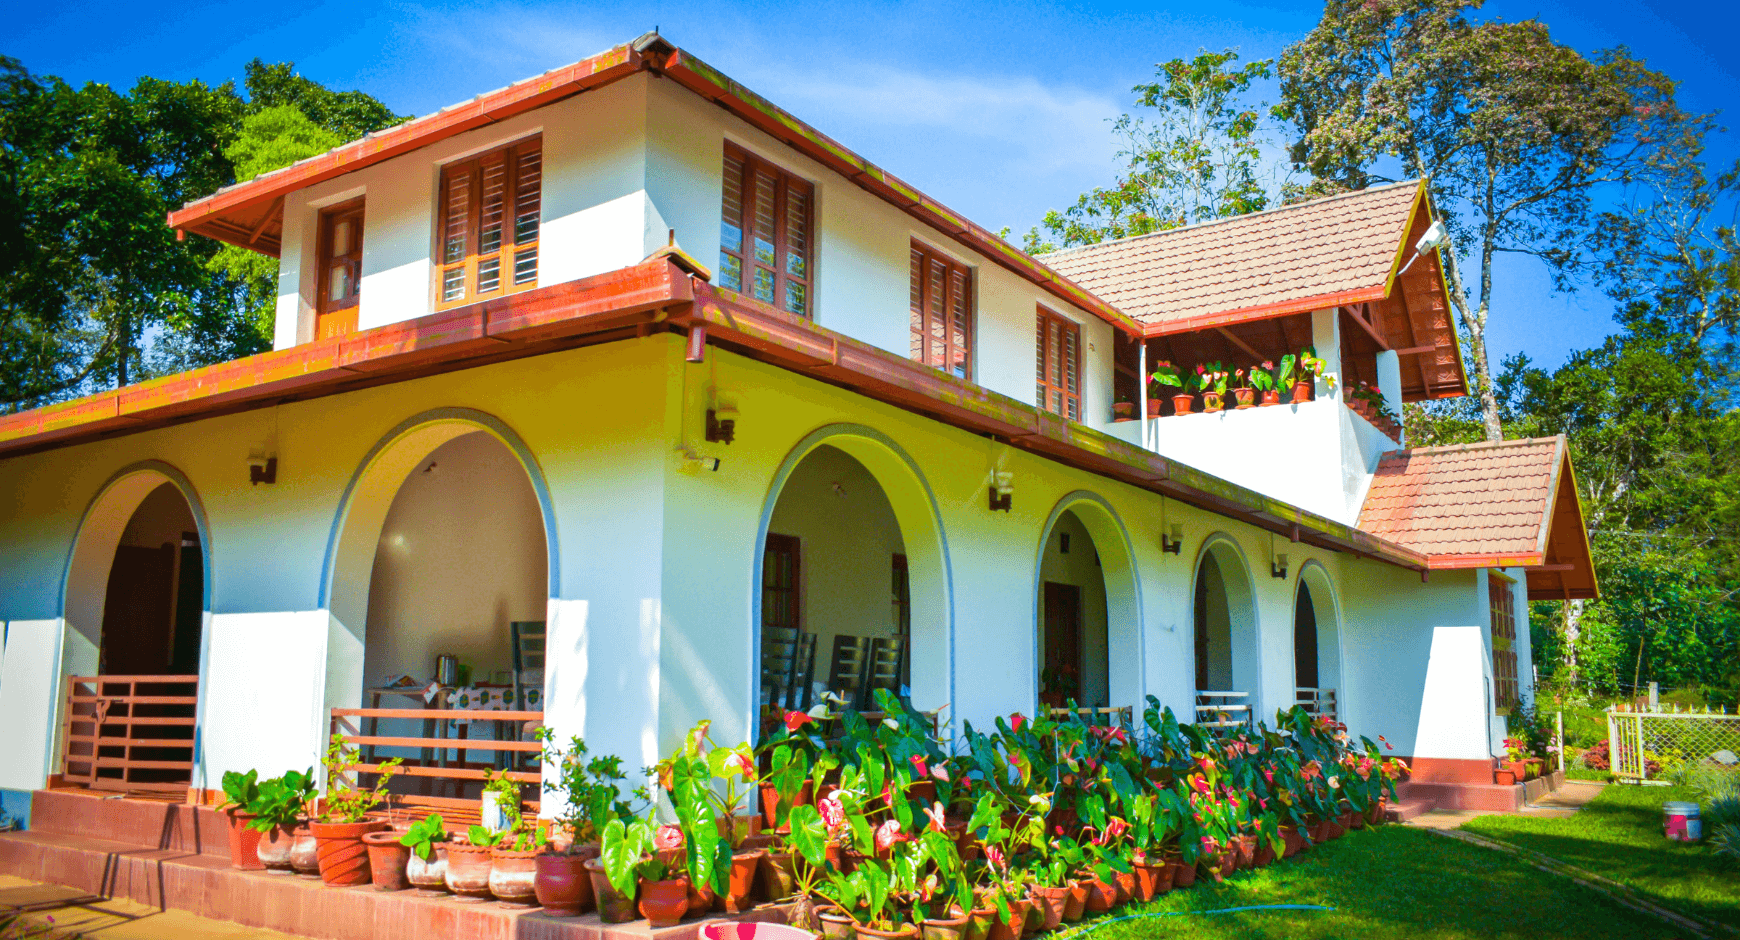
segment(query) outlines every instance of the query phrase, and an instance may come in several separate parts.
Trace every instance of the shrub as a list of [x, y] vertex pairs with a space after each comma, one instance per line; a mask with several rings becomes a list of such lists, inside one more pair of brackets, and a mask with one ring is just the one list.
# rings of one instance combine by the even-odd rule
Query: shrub
[[1710, 846], [1718, 854], [1740, 864], [1740, 826], [1734, 825], [1724, 825], [1714, 829], [1710, 838]]

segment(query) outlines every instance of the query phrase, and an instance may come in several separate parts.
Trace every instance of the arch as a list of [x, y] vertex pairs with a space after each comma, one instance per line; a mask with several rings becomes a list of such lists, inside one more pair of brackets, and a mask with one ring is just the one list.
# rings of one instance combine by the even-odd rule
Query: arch
[[[1346, 714], [1345, 691], [1341, 667], [1341, 607], [1338, 593], [1326, 567], [1317, 559], [1309, 559], [1300, 566], [1294, 600], [1295, 628], [1295, 644], [1299, 641], [1297, 634], [1299, 605], [1308, 598], [1316, 635], [1316, 661], [1317, 671], [1316, 688], [1335, 690], [1337, 714]], [[1296, 668], [1294, 685], [1302, 686]]]
[[[1260, 634], [1254, 584], [1246, 554], [1236, 539], [1226, 532], [1214, 532], [1204, 539], [1194, 562], [1191, 599], [1193, 623], [1200, 623], [1203, 616], [1197, 601], [1206, 596], [1210, 604], [1216, 604], [1216, 590], [1225, 614], [1225, 662], [1218, 661], [1219, 650], [1211, 644], [1210, 655], [1218, 656], [1214, 666], [1224, 666], [1225, 676], [1210, 675], [1210, 685], [1217, 678], [1226, 678], [1233, 688], [1214, 691], [1246, 691], [1253, 715], [1263, 714]], [[1192, 660], [1198, 678], [1204, 673], [1199, 652]], [[1199, 649], [1204, 645], [1199, 642], [1193, 647]]]
[[[906, 551], [910, 592], [911, 641], [914, 651], [941, 649], [943, 656], [940, 664], [931, 656], [912, 655], [911, 687], [914, 706], [929, 709], [955, 702], [955, 637], [952, 572], [946, 535], [935, 494], [920, 467], [910, 454], [889, 436], [862, 424], [840, 423], [822, 426], [801, 439], [786, 455], [770, 482], [753, 540], [749, 600], [749, 620], [751, 632], [748, 693], [745, 702], [745, 728], [758, 728], [764, 547], [782, 491], [802, 460], [823, 444], [842, 451], [863, 466], [882, 488], [899, 526]], [[951, 708], [948, 719], [952, 725], [956, 720]]]
[[[1108, 666], [1107, 673], [1107, 705], [1138, 707], [1145, 689], [1145, 632], [1142, 628], [1142, 599], [1133, 543], [1119, 514], [1107, 500], [1092, 491], [1078, 490], [1064, 495], [1053, 507], [1042, 528], [1035, 559], [1033, 648], [1035, 687], [1033, 700], [1038, 708], [1038, 664], [1043, 661], [1043, 651], [1039, 648], [1038, 627], [1041, 622], [1044, 556], [1052, 534], [1065, 512], [1073, 513], [1087, 531], [1099, 556], [1106, 597]], [[1111, 657], [1109, 651], [1123, 645], [1137, 653], [1134, 657]]]
[[546, 548], [547, 599], [559, 596], [559, 545], [549, 488], [539, 463], [521, 437], [499, 418], [474, 409], [453, 407], [430, 410], [406, 419], [385, 434], [363, 457], [342, 493], [329, 534], [321, 576], [319, 607], [327, 612], [329, 622], [323, 709], [357, 703], [362, 693], [369, 589], [380, 535], [395, 498], [411, 471], [440, 446], [469, 433], [484, 432], [506, 447], [526, 474], [539, 506]]

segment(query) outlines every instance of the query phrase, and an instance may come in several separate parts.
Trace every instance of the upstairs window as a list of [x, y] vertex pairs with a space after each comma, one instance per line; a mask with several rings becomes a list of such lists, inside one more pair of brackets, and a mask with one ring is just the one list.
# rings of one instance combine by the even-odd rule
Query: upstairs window
[[964, 379], [971, 377], [972, 317], [970, 276], [965, 267], [917, 243], [911, 245], [910, 298], [911, 358]]
[[529, 289], [537, 286], [541, 204], [541, 138], [533, 138], [443, 168], [440, 191], [441, 204], [440, 259], [438, 270], [438, 310]]
[[1520, 704], [1513, 581], [1493, 571], [1488, 571], [1488, 578], [1492, 644], [1494, 690], [1496, 708], [1504, 715]]
[[1072, 421], [1080, 421], [1080, 393], [1079, 326], [1041, 308], [1037, 312], [1037, 337], [1036, 348], [1037, 370], [1036, 403], [1041, 408], [1061, 415]]
[[357, 199], [321, 212], [318, 232], [319, 252], [316, 315], [316, 339], [325, 339], [350, 333], [357, 330], [364, 212], [364, 200]]
[[719, 284], [803, 317], [811, 317], [811, 246], [813, 186], [727, 143], [725, 147]]

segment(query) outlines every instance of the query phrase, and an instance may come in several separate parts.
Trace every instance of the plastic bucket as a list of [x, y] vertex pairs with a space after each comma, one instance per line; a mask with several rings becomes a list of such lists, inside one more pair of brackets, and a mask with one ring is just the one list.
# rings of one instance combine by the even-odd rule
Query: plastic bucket
[[702, 925], [700, 933], [703, 940], [815, 940], [816, 935], [796, 927], [783, 924], [764, 922], [746, 922], [712, 921]]
[[1700, 806], [1694, 802], [1670, 801], [1663, 804], [1665, 837], [1670, 840], [1686, 842], [1696, 842], [1701, 840]]

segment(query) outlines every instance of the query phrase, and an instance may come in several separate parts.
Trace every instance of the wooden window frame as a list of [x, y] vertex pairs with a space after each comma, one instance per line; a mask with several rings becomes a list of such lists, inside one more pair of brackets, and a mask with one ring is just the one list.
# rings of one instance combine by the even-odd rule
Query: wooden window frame
[[[726, 141], [722, 166], [720, 269], [715, 279], [716, 285], [813, 321], [815, 308], [815, 184]], [[771, 267], [753, 262], [750, 246], [755, 236], [754, 216], [756, 189], [751, 183], [765, 174], [772, 181], [773, 255]], [[797, 217], [804, 231], [799, 272], [792, 272], [791, 197], [800, 190], [803, 200]], [[740, 164], [735, 221], [738, 234], [737, 248], [731, 248], [724, 226], [731, 221], [731, 162]], [[755, 288], [755, 273], [759, 269], [771, 273], [770, 297], [759, 296]], [[790, 292], [795, 285], [802, 298], [801, 310], [792, 309]], [[731, 287], [732, 261], [736, 261], [736, 287]]]
[[1488, 597], [1490, 614], [1494, 701], [1497, 715], [1506, 715], [1521, 704], [1516, 643], [1517, 631], [1513, 580], [1495, 571], [1488, 571]]
[[910, 244], [909, 293], [910, 358], [962, 379], [972, 380], [975, 308], [971, 269], [958, 261], [914, 239]]
[[1061, 415], [1071, 421], [1081, 422], [1081, 332], [1078, 324], [1039, 305], [1036, 318], [1036, 404], [1040, 409]]
[[[434, 310], [445, 310], [530, 290], [538, 287], [542, 226], [542, 184], [545, 177], [541, 133], [442, 165], [437, 192], [434, 256]], [[492, 248], [483, 245], [486, 172], [498, 159], [503, 170], [503, 197], [498, 239]], [[463, 178], [466, 191], [462, 233], [456, 230], [455, 195], [452, 190]], [[485, 290], [479, 280], [488, 263], [494, 261], [495, 287]], [[449, 246], [453, 238], [462, 239], [462, 246]], [[528, 185], [524, 179], [535, 172], [536, 180]], [[529, 199], [531, 212], [525, 211]], [[457, 283], [457, 295], [451, 289]]]
[[[365, 197], [357, 197], [319, 210], [317, 220], [314, 339], [319, 340], [354, 332], [357, 328], [360, 303], [361, 263], [365, 229]], [[342, 261], [350, 270], [351, 293], [345, 301], [335, 304], [329, 297], [331, 270], [339, 260], [333, 257], [333, 234], [337, 223], [354, 219], [355, 227], [352, 249]]]

